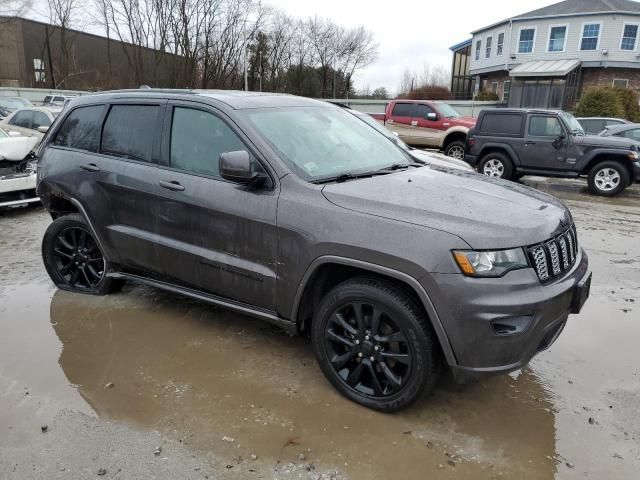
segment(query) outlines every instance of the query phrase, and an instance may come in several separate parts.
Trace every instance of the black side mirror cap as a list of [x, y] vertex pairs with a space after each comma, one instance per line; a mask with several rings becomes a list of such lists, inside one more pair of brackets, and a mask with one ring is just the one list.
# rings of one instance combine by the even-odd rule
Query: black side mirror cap
[[227, 152], [221, 154], [219, 160], [219, 171], [222, 178], [229, 181], [243, 185], [252, 186], [260, 186], [266, 181], [267, 177], [263, 172], [253, 172], [251, 158], [248, 152], [244, 150]]

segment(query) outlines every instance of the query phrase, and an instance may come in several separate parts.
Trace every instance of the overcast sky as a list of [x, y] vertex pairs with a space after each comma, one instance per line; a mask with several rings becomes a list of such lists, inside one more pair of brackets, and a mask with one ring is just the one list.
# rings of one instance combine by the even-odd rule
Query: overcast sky
[[515, 15], [520, 14], [554, 3], [559, 0], [411, 0], [378, 2], [370, 0], [266, 0], [266, 2], [281, 8], [290, 14], [302, 18], [315, 15], [328, 17], [345, 27], [363, 25], [372, 31], [379, 46], [379, 58], [375, 63], [359, 73], [356, 79], [356, 87], [360, 89], [368, 85], [372, 90], [382, 85], [394, 93], [398, 89], [403, 71], [407, 68], [421, 72], [425, 61], [432, 65], [445, 65], [449, 70], [452, 57], [449, 47], [467, 39], [471, 31]]

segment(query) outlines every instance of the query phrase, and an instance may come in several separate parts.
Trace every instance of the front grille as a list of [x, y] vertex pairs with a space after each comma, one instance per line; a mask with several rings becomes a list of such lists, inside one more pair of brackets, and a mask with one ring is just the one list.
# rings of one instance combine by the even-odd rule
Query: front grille
[[528, 247], [527, 250], [531, 263], [535, 270], [539, 278], [543, 282], [547, 282], [560, 275], [573, 266], [576, 260], [578, 252], [578, 244], [575, 226], [572, 226], [560, 235], [540, 244]]

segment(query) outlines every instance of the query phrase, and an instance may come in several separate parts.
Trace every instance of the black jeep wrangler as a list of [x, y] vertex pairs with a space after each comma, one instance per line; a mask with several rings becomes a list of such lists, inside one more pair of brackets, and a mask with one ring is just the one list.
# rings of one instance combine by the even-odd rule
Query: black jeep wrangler
[[508, 179], [515, 179], [527, 175], [536, 175], [567, 178], [587, 176], [590, 191], [596, 195], [615, 196], [635, 181], [640, 181], [640, 164], [637, 146], [630, 140], [618, 138], [586, 135], [577, 120], [569, 113], [562, 111], [515, 109], [481, 110], [475, 129], [471, 129], [466, 139], [465, 160], [486, 175]]

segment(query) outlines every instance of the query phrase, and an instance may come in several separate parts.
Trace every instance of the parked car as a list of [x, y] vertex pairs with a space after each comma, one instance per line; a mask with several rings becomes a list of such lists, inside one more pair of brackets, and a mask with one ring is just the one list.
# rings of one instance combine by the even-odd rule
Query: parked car
[[40, 140], [44, 134], [52, 124], [60, 112], [60, 108], [34, 107], [20, 109], [15, 111], [7, 117], [0, 121], [0, 125], [6, 132], [17, 132], [27, 136], [35, 136]]
[[463, 159], [464, 153], [464, 144], [468, 130], [475, 125], [476, 119], [472, 117], [464, 117], [448, 104], [440, 101], [412, 100], [395, 100], [388, 103], [384, 114], [372, 114], [372, 117], [397, 134], [406, 143], [413, 146], [436, 148], [444, 151], [445, 155], [459, 159]]
[[43, 106], [64, 107], [68, 101], [72, 100], [76, 96], [62, 95], [46, 95], [43, 101]]
[[634, 142], [623, 138], [593, 136], [585, 135], [581, 126], [571, 114], [562, 111], [513, 109], [481, 110], [476, 128], [471, 131], [467, 142], [465, 158], [472, 166], [477, 166], [479, 172], [489, 176], [511, 179], [527, 174], [553, 177], [574, 178], [586, 175], [590, 191], [595, 195], [614, 196], [635, 181], [640, 181], [640, 164], [637, 146]]
[[401, 140], [397, 134], [384, 127], [369, 114], [355, 110], [347, 109], [353, 114], [389, 139], [412, 156], [415, 160], [429, 165], [433, 168], [465, 170], [470, 171], [475, 171], [468, 164], [462, 160], [444, 155], [438, 152], [423, 150], [411, 147]]
[[622, 137], [636, 142], [640, 142], [640, 123], [637, 124], [630, 123], [626, 124], [618, 125], [608, 127], [599, 135], [601, 136], [610, 137], [608, 136], [617, 137]]
[[399, 410], [434, 389], [441, 366], [447, 366], [459, 381], [522, 368], [537, 353], [549, 347], [560, 334], [570, 313], [579, 312], [588, 296], [591, 277], [586, 253], [580, 248], [570, 211], [557, 199], [527, 187], [463, 171], [443, 172], [418, 165], [412, 157], [344, 109], [327, 103], [293, 96], [241, 92], [173, 91], [145, 89], [89, 95], [74, 99], [45, 137], [39, 150], [38, 193], [54, 220], [43, 235], [43, 261], [53, 282], [63, 290], [102, 295], [120, 287], [125, 280], [137, 281], [268, 320], [292, 333], [309, 335], [317, 359], [325, 376], [344, 396], [368, 407], [384, 411]]
[[608, 127], [630, 123], [626, 120], [617, 118], [595, 117], [580, 117], [576, 119], [580, 123], [586, 135], [597, 135]]
[[32, 107], [33, 105], [29, 100], [23, 97], [8, 97], [0, 96], [0, 110], [4, 110], [8, 114], [18, 109]]
[[15, 132], [6, 132], [0, 128], [0, 209], [21, 204], [40, 202], [39, 197], [35, 194], [36, 184], [36, 164], [32, 157], [32, 151], [39, 141], [38, 137], [28, 137]]

